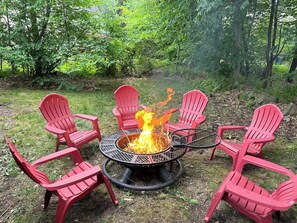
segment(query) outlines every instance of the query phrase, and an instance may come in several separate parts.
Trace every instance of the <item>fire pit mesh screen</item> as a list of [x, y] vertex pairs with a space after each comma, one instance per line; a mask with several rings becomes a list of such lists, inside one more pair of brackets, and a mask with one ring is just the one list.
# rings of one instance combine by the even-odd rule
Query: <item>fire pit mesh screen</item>
[[116, 146], [116, 142], [119, 138], [124, 136], [125, 134], [138, 133], [142, 132], [138, 129], [119, 131], [103, 139], [100, 144], [100, 149], [102, 153], [108, 158], [115, 161], [126, 164], [135, 165], [146, 165], [159, 164], [171, 161], [179, 158], [185, 154], [187, 148], [176, 148], [170, 147], [166, 150], [162, 152], [153, 154], [136, 154], [124, 151]]

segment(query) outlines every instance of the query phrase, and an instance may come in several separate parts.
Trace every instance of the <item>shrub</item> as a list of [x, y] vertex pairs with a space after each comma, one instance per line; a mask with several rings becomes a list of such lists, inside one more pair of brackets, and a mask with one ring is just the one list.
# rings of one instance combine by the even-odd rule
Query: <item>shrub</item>
[[273, 75], [277, 75], [287, 73], [289, 71], [289, 67], [286, 65], [274, 65], [273, 68]]
[[61, 77], [48, 76], [44, 76], [42, 77], [38, 77], [33, 80], [33, 84], [37, 84], [39, 87], [44, 89], [53, 88], [61, 90], [74, 91], [82, 90], [83, 86], [82, 84], [78, 85], [74, 83], [73, 83], [65, 78]]

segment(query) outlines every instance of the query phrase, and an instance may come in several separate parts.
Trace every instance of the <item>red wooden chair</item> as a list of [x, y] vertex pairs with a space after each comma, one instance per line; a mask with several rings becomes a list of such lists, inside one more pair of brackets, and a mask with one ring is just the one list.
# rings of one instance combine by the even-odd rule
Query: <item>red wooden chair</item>
[[[245, 149], [249, 155], [257, 156], [262, 158], [262, 147], [268, 142], [275, 140], [274, 133], [277, 129], [282, 121], [283, 115], [280, 109], [276, 105], [272, 104], [267, 104], [261, 106], [255, 110], [250, 126], [218, 126], [218, 134], [221, 138], [221, 142], [217, 147], [213, 148], [211, 155], [209, 159], [212, 160], [214, 153], [217, 148], [220, 149], [231, 156], [233, 159], [233, 163], [232, 170], [235, 169], [237, 157], [239, 153], [242, 149]], [[233, 142], [229, 140], [223, 138], [223, 133], [228, 130], [246, 130], [246, 132], [243, 140], [241, 143]]]
[[[191, 90], [183, 95], [181, 108], [174, 108], [164, 112], [164, 114], [168, 113], [169, 112], [179, 112], [179, 115], [178, 120], [176, 123], [172, 122], [168, 122], [164, 125], [164, 129], [168, 131], [169, 132], [173, 132], [181, 129], [195, 129], [199, 124], [203, 123], [206, 119], [206, 117], [202, 114], [206, 107], [208, 103], [208, 99], [204, 93], [198, 90]], [[178, 134], [184, 136], [189, 134], [190, 132], [188, 130], [184, 131], [179, 131]], [[192, 140], [190, 137], [186, 140], [190, 141]]]
[[[23, 172], [35, 182], [46, 189], [44, 201], [44, 209], [47, 209], [52, 193], [58, 197], [58, 203], [56, 211], [56, 222], [59, 223], [63, 222], [68, 209], [70, 208], [73, 203], [83, 198], [100, 184], [104, 183], [115, 206], [119, 204], [115, 196], [110, 183], [108, 179], [102, 174], [101, 169], [97, 166], [92, 166], [89, 162], [84, 162], [78, 150], [73, 147], [53, 153], [35, 161], [31, 164], [26, 161], [19, 153], [13, 144], [6, 137], [6, 141], [9, 147], [11, 153], [17, 164]], [[66, 156], [66, 155], [70, 155], [73, 159], [75, 166], [72, 170], [54, 182], [51, 182], [45, 173], [37, 169], [38, 166], [53, 160]]]
[[[223, 200], [239, 211], [243, 214], [249, 217], [258, 223], [273, 223], [272, 216], [273, 212], [286, 211], [297, 201], [297, 175], [294, 174], [289, 170], [284, 167], [278, 165], [262, 159], [248, 155], [246, 155], [240, 160], [235, 172], [231, 171], [225, 179], [215, 194], [212, 200], [206, 215], [205, 218], [205, 222], [209, 222], [212, 217], [215, 210], [220, 201]], [[288, 176], [288, 180], [283, 182], [271, 193], [258, 185], [246, 177], [242, 175], [242, 169], [245, 164], [250, 164], [273, 171]]]
[[146, 107], [142, 105], [139, 105], [138, 94], [138, 90], [133, 87], [129, 85], [122, 85], [114, 92], [114, 96], [116, 101], [116, 105], [117, 105], [112, 111], [113, 115], [117, 118], [119, 131], [120, 130], [124, 130], [129, 129], [138, 128], [138, 123], [136, 119], [135, 120], [135, 115], [141, 107], [143, 109]]
[[[45, 128], [48, 131], [57, 135], [56, 148], [56, 152], [58, 149], [60, 144], [67, 144], [68, 147], [74, 147], [79, 148], [84, 145], [95, 139], [101, 140], [101, 135], [98, 124], [98, 118], [93, 116], [81, 114], [72, 114], [70, 110], [67, 98], [61, 95], [53, 93], [46, 96], [41, 102], [39, 108], [42, 114], [48, 123]], [[92, 122], [93, 128], [92, 130], [88, 130], [78, 131], [74, 122], [74, 118], [79, 118], [90, 121]]]

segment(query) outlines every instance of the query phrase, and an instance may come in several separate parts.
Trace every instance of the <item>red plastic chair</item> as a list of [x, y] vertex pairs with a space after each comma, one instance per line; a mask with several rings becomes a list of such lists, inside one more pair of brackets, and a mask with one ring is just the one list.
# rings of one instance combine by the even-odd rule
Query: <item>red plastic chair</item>
[[143, 105], [139, 105], [138, 94], [138, 90], [133, 87], [129, 85], [122, 85], [114, 92], [114, 96], [116, 101], [116, 105], [117, 105], [112, 111], [113, 115], [117, 118], [119, 131], [120, 130], [124, 130], [129, 129], [138, 128], [138, 123], [136, 119], [135, 120], [135, 115], [138, 111], [139, 109], [143, 109], [146, 107]]
[[[213, 148], [211, 155], [209, 159], [212, 160], [214, 153], [216, 149], [220, 149], [231, 156], [233, 159], [233, 163], [232, 170], [235, 169], [237, 157], [239, 153], [242, 149], [246, 150], [249, 155], [257, 156], [263, 158], [261, 150], [264, 145], [268, 142], [275, 140], [274, 133], [277, 129], [282, 121], [283, 115], [280, 109], [276, 105], [272, 104], [267, 104], [261, 106], [255, 110], [250, 126], [218, 126], [218, 134], [221, 138], [221, 142], [217, 147]], [[243, 141], [240, 143], [229, 141], [223, 138], [223, 135], [226, 130], [246, 130], [246, 132]]]
[[[231, 171], [225, 179], [215, 194], [212, 200], [205, 218], [205, 222], [209, 222], [212, 217], [215, 210], [220, 201], [223, 200], [230, 204], [231, 206], [250, 218], [259, 223], [273, 223], [272, 216], [273, 212], [286, 211], [297, 201], [297, 175], [294, 174], [289, 170], [284, 167], [278, 165], [262, 159], [248, 155], [245, 155], [236, 168], [236, 171]], [[247, 164], [250, 164], [273, 171], [287, 176], [290, 179], [280, 184], [275, 191], [271, 193], [258, 185], [246, 177], [241, 174], [243, 166]]]
[[[56, 152], [58, 149], [60, 144], [67, 144], [68, 147], [74, 147], [79, 148], [84, 145], [95, 139], [101, 140], [101, 135], [98, 124], [98, 118], [93, 116], [81, 114], [72, 114], [70, 110], [67, 98], [61, 95], [53, 93], [46, 96], [40, 103], [39, 108], [42, 114], [47, 121], [48, 122], [45, 128], [48, 131], [57, 135], [56, 148]], [[74, 119], [75, 117], [87, 120], [92, 122], [93, 128], [94, 129], [90, 130], [78, 131], [75, 124]]]
[[[59, 223], [63, 222], [68, 209], [70, 208], [73, 203], [83, 198], [100, 184], [104, 183], [115, 206], [119, 204], [115, 196], [110, 183], [108, 179], [102, 174], [101, 169], [97, 166], [92, 166], [89, 162], [84, 162], [78, 150], [72, 147], [54, 153], [37, 160], [31, 164], [26, 161], [19, 153], [13, 144], [6, 137], [6, 141], [9, 147], [11, 153], [17, 164], [23, 172], [35, 182], [46, 189], [44, 201], [44, 209], [47, 209], [52, 193], [58, 197], [58, 205], [56, 211], [56, 222]], [[70, 155], [73, 159], [75, 166], [72, 170], [54, 182], [51, 182], [45, 173], [37, 169], [38, 166], [53, 160], [66, 156], [66, 155]]]
[[[165, 115], [169, 112], [179, 112], [178, 122], [174, 123], [175, 122], [168, 122], [164, 125], [164, 129], [168, 131], [169, 132], [173, 132], [177, 130], [184, 129], [195, 129], [199, 124], [203, 123], [206, 119], [206, 117], [202, 114], [206, 107], [208, 103], [208, 99], [204, 93], [198, 90], [191, 90], [183, 95], [182, 103], [181, 108], [175, 108], [164, 112]], [[191, 132], [187, 131], [179, 131], [178, 134], [184, 136], [189, 134]], [[190, 141], [193, 140], [189, 137], [186, 141]]]

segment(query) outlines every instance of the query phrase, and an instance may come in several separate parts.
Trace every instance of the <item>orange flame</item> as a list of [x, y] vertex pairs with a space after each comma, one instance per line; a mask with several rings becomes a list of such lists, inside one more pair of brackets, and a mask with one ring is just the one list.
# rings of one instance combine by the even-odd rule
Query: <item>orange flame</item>
[[170, 101], [171, 101], [174, 94], [175, 93], [172, 88], [167, 88], [167, 92], [168, 96], [167, 100], [159, 102], [158, 104], [162, 105], [160, 106], [164, 106]]
[[165, 114], [160, 117], [156, 114], [170, 101], [171, 101], [173, 96], [175, 92], [171, 88], [167, 88], [167, 95], [168, 93], [167, 99], [156, 104], [143, 110], [137, 112], [135, 117], [138, 122], [138, 126], [142, 129], [140, 136], [128, 144], [127, 151], [133, 152], [139, 154], [150, 154], [159, 152], [167, 148], [169, 144], [169, 139], [168, 134], [164, 133], [162, 128], [163, 124], [167, 122], [170, 118], [172, 114], [171, 110]]

